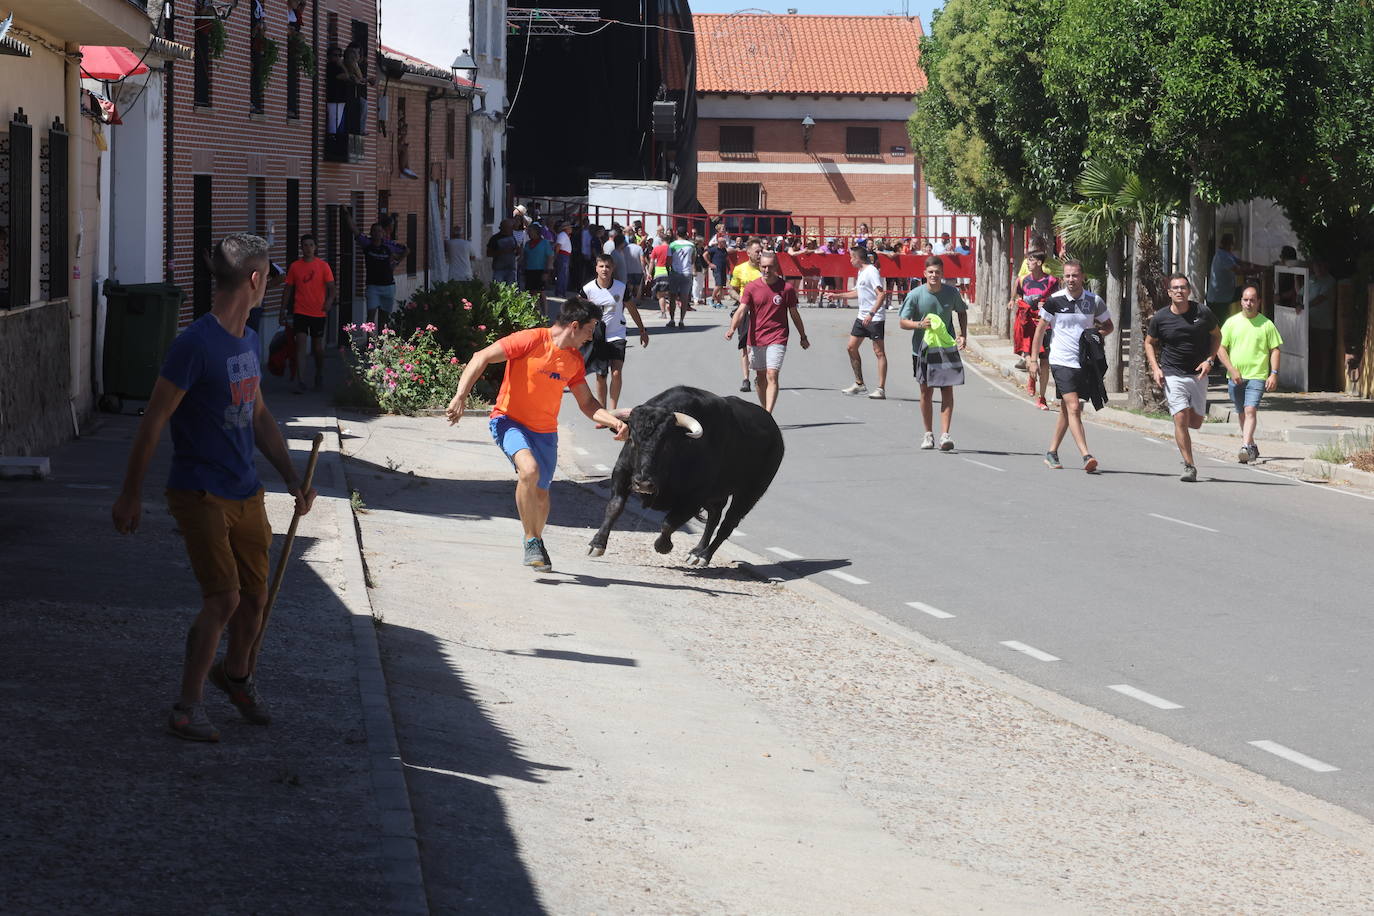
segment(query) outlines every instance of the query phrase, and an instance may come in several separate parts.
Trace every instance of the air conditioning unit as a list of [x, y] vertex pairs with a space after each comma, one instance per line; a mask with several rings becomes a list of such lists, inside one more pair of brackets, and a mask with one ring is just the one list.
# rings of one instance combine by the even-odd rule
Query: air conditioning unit
[[676, 136], [676, 103], [672, 101], [654, 101], [652, 105], [652, 130], [654, 138], [662, 140], [673, 140]]

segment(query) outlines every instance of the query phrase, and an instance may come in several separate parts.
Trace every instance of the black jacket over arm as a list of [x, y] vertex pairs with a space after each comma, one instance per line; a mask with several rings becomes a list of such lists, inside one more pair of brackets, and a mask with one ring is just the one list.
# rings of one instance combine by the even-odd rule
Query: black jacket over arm
[[1100, 410], [1109, 400], [1104, 381], [1108, 366], [1103, 336], [1096, 329], [1088, 329], [1081, 334], [1079, 341], [1079, 362], [1088, 385], [1088, 391], [1080, 392], [1080, 396], [1090, 399], [1095, 409]]

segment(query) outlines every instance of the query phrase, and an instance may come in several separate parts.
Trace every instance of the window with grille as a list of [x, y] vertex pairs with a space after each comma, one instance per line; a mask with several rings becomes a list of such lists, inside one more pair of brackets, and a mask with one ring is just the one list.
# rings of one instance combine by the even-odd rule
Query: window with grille
[[[217, 23], [209, 18], [197, 18], [194, 27], [194, 104], [198, 106], [211, 106], [212, 34]], [[198, 17], [209, 17], [206, 11], [198, 9]]]
[[416, 213], [408, 213], [406, 221], [406, 270], [408, 274], [414, 275], [417, 270], [417, 254], [416, 245], [418, 233], [418, 218]]
[[846, 127], [846, 155], [853, 156], [880, 156], [880, 132], [878, 127]]
[[1, 306], [11, 308], [26, 305], [31, 301], [32, 283], [33, 145], [33, 129], [23, 109], [19, 108], [10, 120], [8, 138], [0, 138], [0, 153], [7, 154], [0, 164], [4, 169], [5, 184], [1, 189], [7, 196], [7, 257], [0, 265]]
[[300, 213], [300, 179], [288, 178], [286, 182], [286, 199], [285, 204], [286, 226], [286, 262], [288, 266], [299, 257]]
[[66, 298], [69, 293], [70, 264], [69, 251], [69, 205], [68, 182], [69, 136], [59, 118], [55, 119], [48, 133], [48, 175], [47, 180], [48, 232], [46, 257], [49, 287], [46, 298], [53, 299]]
[[761, 187], [760, 183], [721, 183], [718, 187], [718, 209], [757, 209], [760, 205]]
[[210, 311], [212, 303], [212, 279], [209, 259], [213, 248], [213, 220], [212, 215], [213, 193], [212, 176], [205, 174], [195, 174], [193, 179], [192, 234], [193, 316], [198, 317]]
[[254, 0], [249, 18], [250, 78], [250, 110], [255, 113], [263, 113], [265, 106], [265, 94], [266, 74], [265, 65], [267, 38], [266, 13], [261, 0]]
[[452, 110], [448, 110], [446, 117], [446, 154], [448, 159], [454, 159], [456, 154], [456, 113]]
[[723, 155], [750, 155], [755, 153], [754, 136], [754, 128], [750, 126], [721, 126], [719, 140], [719, 152]]

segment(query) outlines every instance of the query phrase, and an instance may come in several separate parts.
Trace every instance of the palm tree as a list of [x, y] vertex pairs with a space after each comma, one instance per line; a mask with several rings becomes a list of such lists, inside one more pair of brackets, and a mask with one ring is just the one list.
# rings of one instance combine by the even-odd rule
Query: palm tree
[[[1138, 410], [1157, 405], [1161, 398], [1144, 366], [1144, 329], [1155, 310], [1166, 301], [1159, 234], [1167, 219], [1179, 211], [1181, 204], [1149, 181], [1119, 165], [1100, 161], [1091, 162], [1075, 182], [1075, 191], [1082, 200], [1060, 206], [1056, 212], [1056, 223], [1071, 248], [1088, 248], [1105, 252], [1108, 277], [1106, 295], [1113, 323], [1120, 328], [1124, 281], [1124, 250], [1127, 237], [1134, 234], [1135, 321], [1130, 340], [1128, 406]], [[1118, 334], [1116, 346], [1108, 346], [1108, 391], [1122, 391], [1121, 355]]]

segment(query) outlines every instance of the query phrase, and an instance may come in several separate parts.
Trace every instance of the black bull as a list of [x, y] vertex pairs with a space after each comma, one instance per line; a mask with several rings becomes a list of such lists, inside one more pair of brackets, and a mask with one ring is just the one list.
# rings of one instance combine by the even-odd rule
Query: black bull
[[612, 526], [622, 512], [631, 490], [640, 494], [645, 507], [666, 513], [655, 547], [660, 554], [672, 551], [671, 533], [705, 510], [705, 528], [698, 544], [687, 554], [688, 565], [705, 565], [769, 488], [781, 462], [785, 448], [781, 432], [770, 414], [757, 405], [734, 397], [723, 398], [696, 388], [676, 386], [657, 395], [629, 412], [630, 438], [625, 442], [612, 474], [612, 494], [602, 525], [592, 538], [590, 555], [603, 555]]

